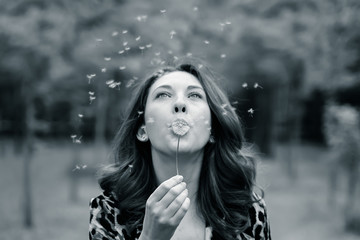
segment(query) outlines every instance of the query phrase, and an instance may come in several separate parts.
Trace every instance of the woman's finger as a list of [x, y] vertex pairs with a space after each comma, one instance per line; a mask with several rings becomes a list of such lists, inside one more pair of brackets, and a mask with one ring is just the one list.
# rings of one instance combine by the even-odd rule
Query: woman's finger
[[151, 202], [157, 202], [161, 200], [168, 192], [171, 189], [175, 186], [182, 182], [183, 178], [181, 175], [177, 175], [167, 180], [160, 184], [156, 190], [151, 194], [148, 200]]
[[170, 217], [170, 218], [174, 216], [181, 207], [184, 202], [188, 196], [188, 191], [189, 190], [185, 189], [168, 205], [169, 206], [165, 209], [164, 214], [165, 214]]
[[164, 196], [159, 202], [159, 204], [165, 208], [166, 208], [182, 193], [186, 188], [186, 184], [185, 182], [181, 182], [181, 183], [171, 188]]
[[179, 209], [178, 210], [174, 215], [174, 216], [170, 218], [170, 221], [174, 223], [176, 225], [178, 225], [185, 215], [188, 210], [190, 206], [190, 200], [187, 196], [186, 198]]

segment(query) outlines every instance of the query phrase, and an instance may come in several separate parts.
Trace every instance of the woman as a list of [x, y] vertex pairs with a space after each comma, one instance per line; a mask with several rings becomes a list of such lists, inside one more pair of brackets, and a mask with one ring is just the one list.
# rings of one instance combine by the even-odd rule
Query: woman
[[114, 150], [116, 163], [103, 171], [99, 180], [100, 187], [104, 190], [103, 194], [91, 200], [89, 239], [138, 239], [142, 240], [197, 239], [271, 239], [264, 201], [253, 192], [256, 171], [254, 160], [245, 149], [240, 121], [226, 96], [215, 82], [216, 77], [204, 64], [188, 59], [184, 59], [171, 66], [161, 68], [140, 84], [114, 142]]

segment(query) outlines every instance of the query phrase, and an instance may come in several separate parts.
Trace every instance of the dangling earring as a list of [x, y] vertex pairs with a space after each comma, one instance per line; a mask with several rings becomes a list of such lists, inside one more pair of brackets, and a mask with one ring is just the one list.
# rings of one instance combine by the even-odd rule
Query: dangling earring
[[145, 126], [141, 126], [138, 131], [136, 137], [137, 135], [137, 139], [142, 142], [146, 142], [150, 139], [149, 138], [146, 132]]
[[211, 134], [209, 138], [209, 143], [215, 143], [215, 137]]

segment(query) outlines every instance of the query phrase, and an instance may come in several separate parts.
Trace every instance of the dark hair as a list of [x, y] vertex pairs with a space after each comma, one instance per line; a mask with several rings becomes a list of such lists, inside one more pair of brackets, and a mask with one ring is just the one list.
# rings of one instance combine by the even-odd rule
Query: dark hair
[[255, 161], [251, 154], [244, 145], [244, 138], [240, 120], [227, 97], [216, 82], [219, 78], [203, 63], [198, 60], [184, 58], [164, 67], [162, 67], [139, 84], [123, 123], [114, 140], [114, 151], [115, 163], [103, 171], [98, 181], [103, 190], [113, 192], [118, 201], [122, 217], [129, 233], [135, 230], [137, 226], [141, 225], [144, 218], [146, 200], [157, 187], [155, 175], [152, 163], [151, 150], [149, 141], [144, 143], [137, 140], [136, 135], [139, 128], [144, 122], [144, 110], [149, 89], [156, 80], [165, 74], [176, 71], [185, 71], [195, 76], [203, 87], [206, 94], [211, 112], [212, 126], [212, 134], [217, 142], [209, 143], [205, 146], [204, 157], [200, 174], [199, 185], [197, 196], [197, 210], [204, 218], [207, 224], [211, 226], [218, 239], [233, 239], [236, 233], [244, 231], [249, 223], [248, 211], [254, 200], [252, 196], [256, 173]]

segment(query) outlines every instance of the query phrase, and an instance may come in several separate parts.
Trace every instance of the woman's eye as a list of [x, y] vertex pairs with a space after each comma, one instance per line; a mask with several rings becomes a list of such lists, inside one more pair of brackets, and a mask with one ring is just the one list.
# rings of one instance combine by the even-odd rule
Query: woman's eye
[[200, 98], [201, 100], [202, 96], [202, 95], [198, 93], [190, 93], [189, 96], [189, 98]]
[[170, 97], [170, 94], [168, 93], [158, 93], [156, 96], [156, 98], [166, 98]]

